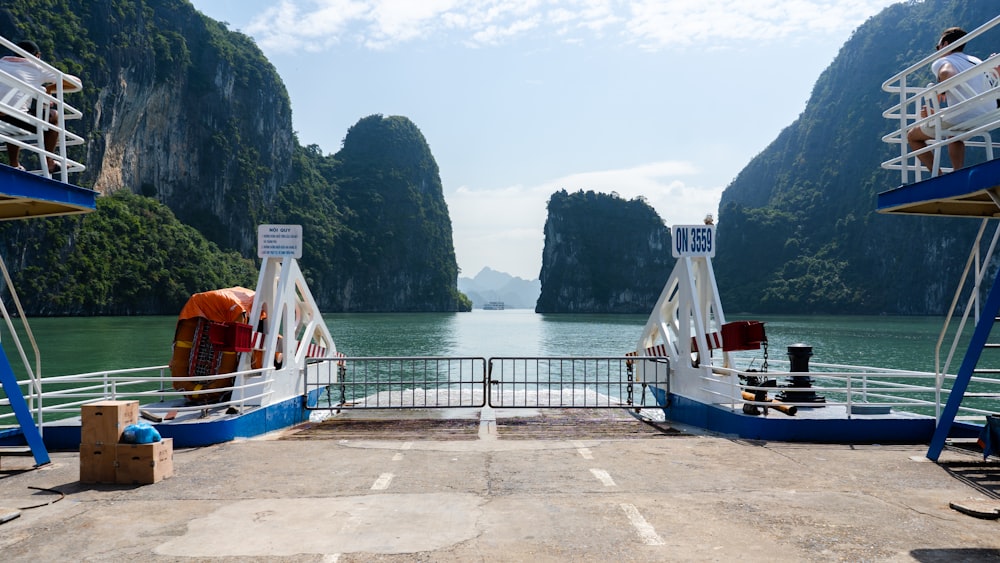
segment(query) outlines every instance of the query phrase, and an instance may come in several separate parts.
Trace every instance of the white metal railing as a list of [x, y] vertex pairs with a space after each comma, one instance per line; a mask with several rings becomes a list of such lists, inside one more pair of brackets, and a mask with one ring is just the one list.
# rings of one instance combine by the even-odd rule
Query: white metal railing
[[[973, 314], [973, 325], [978, 324], [980, 313], [980, 298], [982, 286], [988, 265], [995, 253], [1000, 237], [1000, 224], [996, 224], [994, 233], [985, 255], [981, 255], [980, 247], [989, 219], [983, 219], [958, 284], [935, 348], [935, 370], [938, 375], [938, 385], [942, 384], [944, 375], [950, 370], [951, 363], [961, 343], [970, 314]], [[963, 305], [963, 313], [954, 333], [945, 362], [941, 362], [941, 350], [949, 330], [951, 320], [964, 294], [968, 296]], [[971, 286], [966, 288], [970, 272], [974, 268]]]
[[[988, 159], [992, 160], [998, 144], [991, 138], [990, 131], [1000, 127], [1000, 69], [1000, 54], [992, 55], [981, 64], [960, 73], [940, 83], [925, 85], [931, 63], [946, 53], [934, 52], [883, 83], [882, 90], [897, 95], [898, 99], [895, 104], [883, 112], [883, 116], [898, 123], [898, 128], [882, 138], [883, 142], [899, 145], [899, 155], [881, 164], [884, 169], [901, 170], [901, 184], [907, 184], [921, 180], [924, 171], [917, 157], [927, 153], [934, 154], [934, 168], [931, 172], [932, 176], [952, 170], [941, 166], [941, 148], [962, 140], [968, 146], [985, 148]], [[923, 124], [934, 125], [936, 138], [929, 141], [927, 146], [915, 151], [910, 149], [907, 140], [907, 130]], [[965, 44], [1000, 24], [999, 15], [947, 47], [947, 51]], [[992, 104], [995, 109], [964, 122], [954, 119], [979, 104]], [[987, 73], [992, 86], [988, 90], [978, 93], [971, 92], [968, 85], [971, 80], [977, 80]], [[960, 103], [950, 107], [941, 107], [937, 102], [949, 91], [956, 94], [967, 92]], [[920, 107], [930, 107], [926, 117], [921, 116]], [[979, 137], [982, 141], [972, 141]]]
[[[25, 383], [27, 390], [23, 395], [37, 427], [41, 428], [43, 423], [42, 400], [40, 352], [26, 316], [3, 259], [0, 256], [0, 272], [8, 290], [21, 322], [22, 329], [31, 346], [34, 362], [29, 361], [28, 356], [17, 334], [13, 321], [5, 304], [0, 299], [0, 310], [12, 340], [16, 348], [28, 378]], [[9, 400], [5, 395], [0, 405], [9, 405]]]
[[[842, 406], [846, 408], [847, 417], [852, 419], [854, 406], [881, 407], [897, 411], [937, 417], [942, 404], [947, 401], [949, 390], [938, 385], [938, 375], [930, 372], [885, 369], [866, 366], [851, 366], [836, 364], [812, 363], [808, 372], [773, 371], [763, 372], [715, 367], [709, 375], [703, 377], [707, 384], [701, 389], [719, 398], [714, 403], [735, 410], [746, 404], [772, 408], [778, 405], [802, 407], [816, 407], [817, 403], [788, 401], [776, 403], [743, 399], [734, 402], [732, 397], [740, 397], [744, 391], [786, 392], [790, 395], [805, 390], [824, 397], [823, 407]], [[974, 377], [969, 389], [975, 388], [973, 401], [967, 401], [959, 408], [965, 419], [982, 419], [995, 412], [1000, 404], [1000, 380], [990, 378]], [[813, 380], [810, 388], [779, 387], [747, 384], [746, 378], [763, 376], [780, 381], [795, 376], [808, 376]], [[724, 391], [719, 388], [720, 375], [726, 375], [730, 389]], [[955, 375], [947, 375], [943, 378], [946, 383], [955, 379]], [[780, 360], [771, 363], [783, 364]]]
[[[0, 35], [0, 45], [59, 75], [61, 80], [54, 85], [51, 93], [28, 84], [5, 72], [0, 71], [0, 82], [11, 89], [0, 102], [0, 113], [13, 117], [34, 127], [34, 132], [0, 120], [0, 151], [5, 151], [8, 143], [17, 146], [23, 151], [38, 155], [39, 169], [30, 171], [48, 178], [52, 177], [47, 164], [47, 158], [57, 164], [59, 180], [66, 183], [70, 172], [81, 172], [86, 169], [82, 164], [67, 157], [67, 146], [84, 144], [84, 139], [66, 129], [67, 120], [82, 119], [82, 112], [64, 102], [64, 94], [82, 87], [75, 78], [62, 72], [21, 49], [13, 43]], [[33, 112], [24, 112], [8, 104], [21, 96], [28, 95], [37, 101]], [[45, 131], [55, 131], [59, 136], [53, 153], [45, 149], [44, 136]], [[51, 114], [56, 116], [55, 124], [50, 122]]]
[[[326, 397], [319, 396], [306, 407], [315, 410], [390, 409], [480, 407], [487, 405], [494, 408], [619, 408], [645, 405], [647, 386], [655, 382], [667, 382], [669, 375], [669, 362], [662, 356], [615, 356], [593, 357], [576, 356], [520, 357], [355, 357], [313, 358], [316, 377], [307, 382], [307, 391], [326, 389]], [[644, 376], [654, 381], [641, 381], [634, 367], [636, 361], [655, 360], [655, 369], [645, 370]]]
[[[233, 379], [233, 384], [194, 391], [174, 390], [173, 385], [177, 380], [171, 375], [169, 365], [148, 367], [95, 372], [82, 374], [45, 377], [42, 381], [42, 399], [37, 407], [48, 422], [80, 415], [81, 405], [101, 400], [139, 400], [141, 409], [154, 413], [170, 411], [200, 413], [208, 408], [214, 409], [234, 407], [241, 410], [246, 407], [258, 406], [273, 393], [264, 383], [273, 376], [273, 368], [243, 371], [217, 375], [198, 376], [197, 381], [204, 382]], [[0, 400], [0, 427], [15, 425], [14, 415], [9, 406], [9, 400], [4, 398]], [[230, 394], [234, 399], [201, 404], [197, 403], [197, 398], [209, 393], [213, 395]], [[17, 382], [22, 387], [32, 385], [30, 380], [22, 380]]]

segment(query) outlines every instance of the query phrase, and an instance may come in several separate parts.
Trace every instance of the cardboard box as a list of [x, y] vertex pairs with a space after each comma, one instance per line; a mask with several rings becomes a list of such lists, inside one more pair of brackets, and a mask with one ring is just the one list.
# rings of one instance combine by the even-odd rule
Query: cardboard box
[[80, 444], [80, 475], [79, 480], [84, 483], [116, 483], [116, 446], [112, 444], [99, 445], [91, 444]]
[[117, 444], [116, 449], [117, 465], [115, 473], [115, 482], [119, 484], [151, 484], [173, 475], [172, 451], [172, 438], [165, 438], [158, 442], [147, 444]]
[[139, 416], [139, 401], [100, 401], [82, 405], [81, 410], [81, 444], [95, 445], [108, 444], [112, 445], [118, 443], [125, 427], [138, 422]]

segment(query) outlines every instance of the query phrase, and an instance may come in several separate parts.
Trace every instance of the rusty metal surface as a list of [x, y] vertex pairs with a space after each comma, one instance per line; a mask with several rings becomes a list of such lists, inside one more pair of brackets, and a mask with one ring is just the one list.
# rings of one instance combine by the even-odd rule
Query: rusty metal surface
[[554, 440], [598, 438], [613, 439], [653, 438], [660, 436], [679, 436], [685, 434], [666, 423], [643, 422], [631, 416], [623, 410], [591, 409], [552, 409], [540, 411], [536, 416], [526, 417], [497, 418], [497, 433], [500, 439], [525, 440]]
[[379, 440], [478, 440], [479, 421], [474, 419], [392, 419], [342, 418], [338, 417], [315, 423], [308, 423], [287, 434], [282, 440]]
[[[621, 409], [540, 409], [532, 411], [507, 411], [496, 418], [496, 438], [504, 440], [631, 439], [686, 435], [667, 423], [643, 422]], [[479, 417], [468, 415], [456, 418], [440, 418], [418, 410], [394, 412], [406, 412], [406, 416], [392, 417], [384, 413], [380, 416], [364, 416], [359, 413], [347, 413], [319, 422], [307, 423], [286, 434], [283, 440], [477, 440], [482, 425]]]

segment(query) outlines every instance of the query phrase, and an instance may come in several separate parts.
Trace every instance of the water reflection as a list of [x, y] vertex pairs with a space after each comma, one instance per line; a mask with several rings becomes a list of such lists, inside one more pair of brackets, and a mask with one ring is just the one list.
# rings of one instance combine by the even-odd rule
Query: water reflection
[[340, 313], [323, 315], [339, 351], [349, 356], [433, 356], [446, 355], [454, 346], [458, 339], [456, 329], [456, 313]]
[[638, 315], [539, 315], [528, 309], [516, 310], [497, 311], [475, 310], [469, 313], [435, 314], [345, 314], [327, 315], [327, 323], [340, 351], [350, 356], [396, 356], [415, 355], [477, 357], [526, 356], [617, 356], [633, 349], [646, 317]]
[[[167, 364], [171, 358], [176, 316], [138, 316], [134, 317], [37, 318], [29, 319], [31, 330], [35, 337], [42, 362], [42, 375], [59, 375]], [[25, 370], [5, 324], [1, 336], [3, 347], [17, 376], [24, 377]], [[15, 319], [14, 324], [33, 370], [34, 357], [20, 321]]]
[[[787, 345], [803, 343], [813, 347], [812, 362], [835, 363], [927, 371], [934, 371], [934, 348], [944, 320], [940, 317], [844, 316], [762, 316], [757, 319], [764, 321], [770, 345], [771, 358], [787, 359]], [[950, 371], [955, 372], [958, 365], [954, 365]]]
[[646, 319], [645, 315], [604, 315], [582, 314], [543, 314], [538, 316], [542, 326], [541, 344], [539, 355], [548, 356], [620, 356], [635, 349]]

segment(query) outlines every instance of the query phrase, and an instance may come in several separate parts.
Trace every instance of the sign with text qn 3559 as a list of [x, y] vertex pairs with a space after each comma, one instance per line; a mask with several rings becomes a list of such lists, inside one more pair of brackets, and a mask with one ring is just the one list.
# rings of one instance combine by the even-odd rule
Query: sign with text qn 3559
[[682, 225], [672, 227], [672, 256], [676, 258], [682, 257], [703, 256], [714, 257], [715, 251], [715, 225]]
[[302, 258], [302, 225], [258, 225], [258, 257], [262, 258], [271, 257], [285, 257]]

